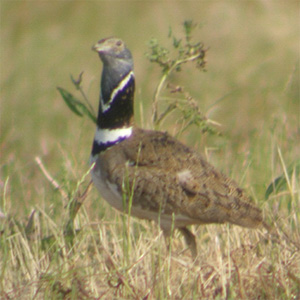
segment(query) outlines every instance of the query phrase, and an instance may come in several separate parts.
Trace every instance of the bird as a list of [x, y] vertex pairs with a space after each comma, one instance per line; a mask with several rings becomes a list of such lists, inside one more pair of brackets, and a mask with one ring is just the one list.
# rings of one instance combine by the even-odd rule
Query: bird
[[200, 224], [229, 223], [248, 228], [257, 228], [263, 224], [262, 212], [238, 184], [211, 165], [202, 155], [165, 132], [139, 128], [134, 121], [134, 102], [135, 80], [132, 54], [123, 41], [115, 36], [99, 40], [91, 49], [98, 53], [103, 65], [100, 86], [100, 96], [96, 130], [93, 142], [90, 160], [92, 165], [91, 176], [94, 184], [102, 196], [111, 206], [120, 211], [141, 219], [145, 219], [156, 222], [162, 230], [167, 242], [176, 228], [182, 233], [193, 257], [197, 257], [197, 250], [196, 237], [187, 226]]

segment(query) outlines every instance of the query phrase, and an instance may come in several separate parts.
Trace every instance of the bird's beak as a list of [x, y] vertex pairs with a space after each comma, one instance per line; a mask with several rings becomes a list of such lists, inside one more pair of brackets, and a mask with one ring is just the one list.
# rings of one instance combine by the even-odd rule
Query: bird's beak
[[100, 40], [92, 47], [92, 50], [97, 52], [99, 53], [101, 52], [108, 51], [111, 49], [111, 45], [108, 43], [107, 44], [107, 40], [109, 40], [109, 38], [105, 38]]
[[98, 43], [96, 44], [92, 47], [92, 49], [93, 51], [100, 52], [102, 48]]

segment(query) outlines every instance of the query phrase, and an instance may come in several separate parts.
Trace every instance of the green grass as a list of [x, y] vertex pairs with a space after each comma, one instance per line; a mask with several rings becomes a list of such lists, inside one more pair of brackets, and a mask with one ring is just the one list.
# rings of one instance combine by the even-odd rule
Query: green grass
[[[195, 2], [30, 2], [1, 1], [1, 33], [1, 130], [0, 209], [6, 216], [0, 219], [0, 298], [7, 299], [266, 299], [296, 299], [300, 297], [300, 257], [299, 126], [299, 2], [263, 1], [229, 2], [225, 1]], [[197, 237], [199, 260], [194, 264], [180, 234], [176, 233], [172, 241], [171, 254], [166, 250], [163, 236], [157, 225], [120, 214], [107, 205], [94, 188], [89, 188], [88, 159], [94, 132], [94, 124], [86, 118], [79, 118], [69, 111], [55, 87], [60, 86], [74, 92], [69, 75], [76, 77], [83, 70], [83, 89], [97, 108], [101, 64], [97, 56], [90, 49], [97, 40], [114, 34], [126, 41], [134, 56], [137, 81], [135, 110], [137, 123], [146, 128], [151, 128], [151, 102], [161, 75], [158, 67], [148, 62], [144, 54], [147, 50], [146, 42], [155, 36], [164, 46], [171, 43], [167, 37], [170, 25], [175, 35], [181, 35], [183, 20], [192, 19], [203, 25], [194, 36], [208, 46], [206, 74], [189, 65], [171, 78], [174, 84], [183, 86], [194, 99], [203, 114], [222, 125], [218, 129], [223, 135], [202, 134], [199, 127], [192, 126], [178, 136], [180, 140], [202, 152], [212, 164], [239, 182], [264, 212], [266, 220], [274, 225], [280, 239], [272, 238], [261, 230], [250, 230], [228, 225], [215, 225], [192, 227]], [[170, 114], [159, 127], [176, 135], [183, 125], [176, 114]], [[272, 182], [276, 182], [273, 191], [265, 199], [266, 190]], [[162, 102], [171, 95], [166, 91], [162, 91]], [[55, 189], [51, 177], [59, 185]], [[36, 157], [43, 163], [37, 164]]]

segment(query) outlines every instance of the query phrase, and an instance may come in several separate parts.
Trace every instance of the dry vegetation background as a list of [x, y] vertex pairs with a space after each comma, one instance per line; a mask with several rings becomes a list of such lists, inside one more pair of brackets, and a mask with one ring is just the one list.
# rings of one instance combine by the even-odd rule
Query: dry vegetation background
[[[300, 272], [299, 237], [300, 198], [299, 189], [299, 50], [300, 33], [298, 1], [260, 1], [91, 1], [87, 2], [39, 1], [0, 1], [1, 43], [1, 130], [0, 209], [5, 216], [0, 218], [0, 299], [299, 299]], [[115, 35], [126, 41], [134, 56], [137, 82], [136, 99], [136, 122], [145, 127], [151, 127], [151, 100], [160, 76], [160, 69], [146, 60], [147, 42], [152, 36], [167, 46], [169, 25], [178, 37], [182, 31], [182, 22], [189, 18], [202, 25], [193, 37], [209, 47], [206, 74], [188, 66], [172, 79], [174, 83], [184, 85], [206, 116], [222, 124], [222, 136], [200, 135], [198, 127], [191, 127], [180, 139], [205, 154], [210, 162], [240, 183], [263, 210], [269, 223], [274, 223], [279, 239], [272, 239], [262, 230], [248, 230], [226, 225], [212, 225], [192, 228], [197, 236], [199, 256], [198, 262], [193, 262], [179, 234], [175, 235], [171, 254], [166, 252], [162, 235], [155, 224], [122, 216], [109, 207], [98, 195], [94, 189], [82, 196], [90, 178], [83, 178], [88, 170], [88, 160], [95, 127], [87, 118], [77, 118], [66, 106], [55, 88], [60, 85], [74, 92], [70, 77], [84, 71], [84, 88], [95, 107], [97, 106], [101, 65], [96, 54], [91, 51], [91, 46], [100, 38]], [[35, 160], [38, 156], [46, 170], [60, 185], [59, 190], [46, 178]], [[171, 116], [161, 127], [175, 135], [179, 125]], [[278, 176], [284, 183], [266, 199], [265, 194], [267, 188]], [[75, 219], [72, 215], [74, 199], [81, 200], [86, 198]]]

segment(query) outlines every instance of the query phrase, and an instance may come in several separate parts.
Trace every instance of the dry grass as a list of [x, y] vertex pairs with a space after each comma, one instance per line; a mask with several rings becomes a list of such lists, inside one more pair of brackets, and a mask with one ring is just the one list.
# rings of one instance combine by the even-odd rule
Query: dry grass
[[[0, 176], [1, 192], [0, 209], [6, 217], [0, 219], [0, 299], [300, 299], [300, 255], [299, 128], [299, 2], [261, 1], [229, 2], [225, 1], [195, 2], [30, 2], [1, 1], [1, 163]], [[72, 89], [68, 76], [84, 70], [84, 87], [90, 99], [97, 99], [100, 62], [89, 49], [97, 39], [114, 34], [123, 38], [133, 52], [137, 79], [136, 105], [137, 123], [150, 128], [151, 99], [160, 74], [156, 68], [145, 59], [145, 42], [154, 36], [167, 45], [168, 25], [172, 26], [174, 32], [181, 32], [181, 22], [190, 19], [205, 24], [195, 37], [209, 46], [207, 72], [203, 74], [190, 67], [173, 78], [174, 83], [184, 85], [206, 115], [222, 124], [223, 136], [199, 135], [199, 127], [190, 128], [180, 139], [203, 152], [212, 163], [239, 182], [249, 193], [263, 210], [267, 221], [273, 224], [279, 237], [270, 237], [265, 231], [244, 229], [230, 225], [193, 227], [198, 239], [199, 260], [193, 262], [180, 234], [175, 234], [170, 254], [166, 251], [162, 234], [155, 224], [121, 215], [107, 205], [93, 189], [86, 190], [89, 183], [87, 162], [94, 131], [93, 123], [70, 114], [56, 90], [57, 85]], [[279, 176], [283, 179], [283, 185], [265, 198], [266, 187]], [[161, 127], [175, 135], [180, 127], [170, 116]], [[43, 172], [37, 163], [35, 157], [42, 158]], [[58, 185], [54, 189], [52, 177]]]

